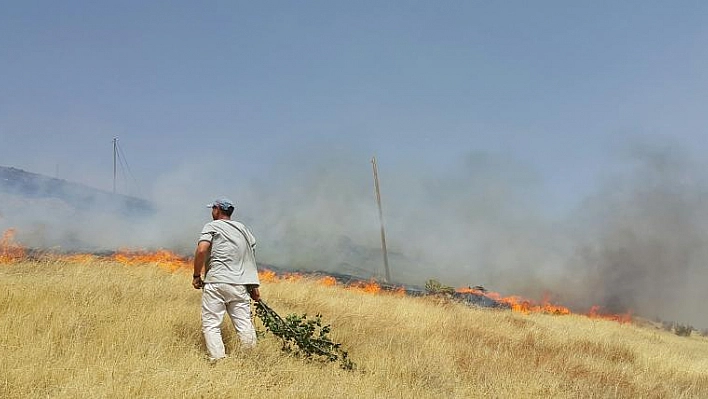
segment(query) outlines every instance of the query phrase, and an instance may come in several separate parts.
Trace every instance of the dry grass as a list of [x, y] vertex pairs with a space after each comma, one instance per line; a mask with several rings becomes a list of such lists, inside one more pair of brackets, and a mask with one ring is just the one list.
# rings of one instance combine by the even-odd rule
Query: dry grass
[[360, 368], [352, 373], [338, 369], [336, 365], [305, 361], [282, 354], [278, 340], [267, 334], [252, 352], [241, 352], [231, 327], [224, 329], [230, 358], [211, 366], [207, 363], [199, 322], [199, 292], [191, 289], [189, 273], [170, 273], [156, 267], [123, 265], [89, 259], [86, 263], [42, 262], [0, 265], [0, 397], [102, 398], [145, 397], [245, 397], [255, 395], [299, 398], [364, 397], [493, 397], [508, 398], [551, 397], [616, 398], [657, 398], [708, 397], [708, 340], [702, 337], [680, 337], [662, 330], [572, 316], [525, 315], [475, 308], [428, 299], [366, 294], [305, 280], [263, 284], [263, 296], [278, 313], [320, 313], [333, 328], [332, 337], [343, 344]]

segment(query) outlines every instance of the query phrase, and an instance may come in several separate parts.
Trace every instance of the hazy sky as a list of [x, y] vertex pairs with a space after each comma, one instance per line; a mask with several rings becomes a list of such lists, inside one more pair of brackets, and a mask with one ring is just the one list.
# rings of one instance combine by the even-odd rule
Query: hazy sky
[[2, 1], [0, 24], [0, 163], [110, 190], [112, 183], [112, 138], [117, 137], [137, 182], [120, 183], [118, 189], [150, 198], [158, 181], [173, 170], [213, 159], [238, 179], [268, 181], [277, 170], [297, 169], [300, 159], [328, 153], [352, 153], [346, 162], [360, 162], [363, 173], [370, 173], [369, 157], [377, 154], [383, 182], [423, 170], [430, 176], [443, 176], [461, 164], [469, 153], [489, 153], [533, 171], [548, 206], [568, 209], [590, 192], [625, 144], [640, 139], [677, 143], [696, 156], [708, 151], [706, 100], [708, 93], [708, 3], [635, 1], [581, 2], [553, 1], [498, 1], [423, 2], [405, 1], [197, 2]]

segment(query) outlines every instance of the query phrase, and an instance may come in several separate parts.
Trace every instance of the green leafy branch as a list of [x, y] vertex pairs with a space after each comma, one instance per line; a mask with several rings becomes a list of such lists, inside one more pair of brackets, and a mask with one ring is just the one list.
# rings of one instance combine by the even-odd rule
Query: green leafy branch
[[321, 315], [316, 315], [314, 319], [307, 319], [307, 315], [298, 316], [294, 314], [287, 315], [284, 319], [262, 300], [256, 303], [256, 314], [262, 322], [266, 329], [283, 340], [283, 351], [302, 356], [309, 359], [318, 359], [331, 362], [339, 360], [341, 368], [352, 371], [356, 366], [348, 357], [348, 353], [341, 348], [341, 344], [333, 342], [328, 336], [331, 330], [330, 325], [322, 325]]

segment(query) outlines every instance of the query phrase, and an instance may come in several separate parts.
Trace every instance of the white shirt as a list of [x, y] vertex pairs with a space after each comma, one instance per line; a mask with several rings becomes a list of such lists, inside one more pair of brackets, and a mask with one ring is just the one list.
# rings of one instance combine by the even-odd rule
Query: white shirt
[[254, 251], [256, 243], [255, 238], [247, 227], [240, 222], [229, 220], [216, 220], [205, 224], [198, 241], [206, 241], [211, 243], [210, 253], [206, 263], [206, 270], [205, 283], [253, 284], [259, 285], [259, 282]]

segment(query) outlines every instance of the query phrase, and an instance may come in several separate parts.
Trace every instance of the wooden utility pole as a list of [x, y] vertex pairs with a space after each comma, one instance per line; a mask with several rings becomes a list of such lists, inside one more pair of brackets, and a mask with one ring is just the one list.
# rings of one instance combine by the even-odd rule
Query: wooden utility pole
[[378, 207], [380, 221], [381, 227], [381, 238], [386, 282], [389, 283], [391, 282], [391, 277], [389, 268], [387, 251], [385, 235], [384, 223], [382, 209], [380, 191], [376, 158], [372, 156], [372, 161], [375, 189], [375, 194]]
[[117, 193], [116, 192], [116, 179], [117, 171], [116, 167], [117, 149], [117, 138], [114, 138], [113, 141], [113, 194]]

